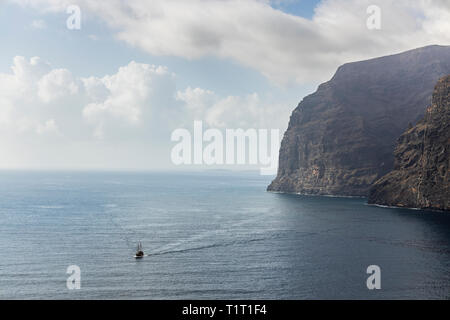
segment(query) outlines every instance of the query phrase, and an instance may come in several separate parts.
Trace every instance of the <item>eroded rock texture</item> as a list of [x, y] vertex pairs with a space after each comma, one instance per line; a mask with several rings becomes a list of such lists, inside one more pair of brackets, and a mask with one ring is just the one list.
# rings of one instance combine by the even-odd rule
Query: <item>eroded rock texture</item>
[[371, 185], [381, 177], [393, 169], [394, 159], [393, 152], [398, 138], [410, 124], [415, 124], [424, 114], [426, 106], [429, 105], [434, 86], [439, 78], [450, 73], [450, 46], [430, 46], [399, 54], [365, 61], [346, 64], [340, 67], [330, 81], [320, 85], [315, 93], [304, 98], [292, 114], [280, 148], [278, 175], [268, 188], [269, 191], [275, 191], [308, 194], [322, 194], [356, 196], [367, 196]]
[[399, 138], [395, 153], [395, 169], [383, 177], [375, 183], [370, 192], [369, 203], [405, 207], [450, 210], [450, 176], [449, 172], [450, 166], [450, 76], [446, 76], [438, 82], [433, 93], [432, 104], [427, 110], [424, 119], [420, 121], [413, 127], [409, 129]]

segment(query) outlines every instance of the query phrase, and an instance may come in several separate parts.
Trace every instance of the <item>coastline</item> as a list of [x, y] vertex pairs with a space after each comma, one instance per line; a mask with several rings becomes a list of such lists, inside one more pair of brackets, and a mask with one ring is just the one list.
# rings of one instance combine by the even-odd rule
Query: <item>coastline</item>
[[362, 199], [367, 199], [367, 197], [363, 196], [355, 196], [335, 195], [316, 194], [298, 193], [292, 192], [276, 191], [267, 190], [265, 191], [269, 193], [282, 194], [287, 194], [305, 196], [323, 197], [336, 198], [346, 198], [353, 199], [351, 198]]
[[[333, 195], [324, 195], [314, 194], [296, 193], [292, 192], [274, 191], [268, 191], [268, 190], [265, 192], [277, 194], [297, 195], [301, 196], [322, 197], [332, 198], [355, 199], [368, 199], [368, 197], [360, 196], [355, 196]], [[450, 212], [446, 210], [442, 210], [431, 208], [425, 208], [405, 207], [385, 205], [365, 202], [365, 205], [388, 209], [405, 209], [417, 211], [421, 211], [421, 210], [425, 211], [441, 213], [445, 214]]]

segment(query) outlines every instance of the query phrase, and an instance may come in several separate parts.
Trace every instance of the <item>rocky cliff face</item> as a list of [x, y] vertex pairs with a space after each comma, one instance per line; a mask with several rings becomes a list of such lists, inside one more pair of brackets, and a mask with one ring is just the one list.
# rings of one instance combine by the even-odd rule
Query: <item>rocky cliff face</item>
[[441, 79], [436, 86], [433, 94], [432, 105], [427, 109], [425, 117], [414, 126], [406, 131], [399, 139], [395, 152], [395, 169], [377, 181], [370, 191], [369, 203], [405, 207], [450, 210], [450, 79], [450, 75]]
[[450, 46], [430, 46], [399, 54], [341, 66], [330, 81], [321, 85], [315, 93], [304, 98], [292, 114], [280, 148], [278, 175], [268, 188], [269, 191], [275, 191], [308, 194], [323, 194], [354, 196], [367, 196], [371, 185], [382, 176], [392, 170], [394, 162], [393, 152], [397, 139], [410, 123], [414, 124], [422, 117], [432, 95], [434, 85], [439, 78], [450, 73]]

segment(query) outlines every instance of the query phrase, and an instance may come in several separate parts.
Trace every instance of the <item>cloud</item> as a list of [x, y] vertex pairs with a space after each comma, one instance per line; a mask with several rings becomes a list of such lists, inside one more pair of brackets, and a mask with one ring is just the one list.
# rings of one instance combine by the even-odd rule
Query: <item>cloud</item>
[[[9, 0], [45, 13], [51, 12], [67, 16], [66, 9], [69, 5], [78, 4], [83, 12], [83, 24], [99, 19], [108, 25], [117, 38], [152, 55], [175, 56], [187, 59], [201, 59], [208, 57], [231, 60], [256, 70], [275, 83], [282, 85], [292, 82], [314, 84], [329, 79], [341, 63], [380, 56], [430, 44], [450, 44], [450, 6], [448, 0], [323, 0], [318, 6], [311, 20], [295, 16], [273, 8], [270, 1], [256, 0], [176, 0], [130, 1], [112, 0], [107, 3], [82, 0]], [[53, 67], [38, 57], [28, 59], [19, 56], [14, 58], [11, 73], [0, 73], [0, 147], [8, 152], [0, 158], [0, 166], [16, 164], [81, 165], [148, 167], [169, 162], [170, 132], [176, 128], [192, 126], [193, 120], [202, 120], [209, 126], [221, 128], [286, 128], [292, 104], [284, 104], [266, 92], [249, 92], [249, 94], [221, 96], [209, 88], [185, 87], [178, 89], [176, 77], [167, 67], [134, 62], [124, 65], [111, 75], [79, 77], [71, 70]], [[366, 26], [367, 7], [374, 4], [381, 8], [381, 30], [368, 30]]]
[[145, 64], [140, 64], [133, 61], [126, 66], [120, 68], [117, 73], [111, 76], [106, 76], [102, 78], [96, 78], [92, 77], [84, 80], [85, 89], [89, 96], [94, 102], [90, 103], [83, 108], [83, 116], [87, 121], [95, 126], [95, 136], [99, 138], [103, 137], [105, 124], [110, 121], [115, 122], [120, 122], [134, 126], [145, 125], [142, 121], [145, 112], [152, 108], [159, 108], [161, 109], [167, 106], [154, 106], [152, 102], [152, 98], [155, 94], [155, 84], [169, 80], [172, 76], [165, 67]]
[[50, 72], [41, 78], [38, 82], [38, 96], [45, 102], [49, 102], [60, 98], [65, 97], [76, 94], [79, 90], [74, 78], [69, 70], [65, 69], [55, 69]]
[[[4, 166], [27, 164], [67, 165], [81, 163], [109, 163], [105, 166], [128, 166], [153, 167], [156, 161], [168, 165], [171, 145], [170, 134], [175, 128], [190, 128], [195, 120], [203, 120], [207, 126], [221, 128], [278, 128], [285, 128], [290, 110], [289, 104], [283, 106], [264, 101], [255, 93], [239, 96], [220, 96], [208, 89], [187, 87], [183, 90], [177, 90], [176, 77], [167, 67], [133, 62], [119, 68], [116, 73], [103, 76], [77, 77], [68, 69], [54, 68], [39, 57], [28, 59], [18, 56], [13, 59], [11, 73], [0, 73], [0, 148], [7, 151], [0, 163]], [[124, 159], [124, 154], [130, 154], [130, 159]]]
[[49, 119], [43, 124], [38, 124], [37, 129], [38, 130], [36, 130], [38, 134], [53, 133], [57, 133], [59, 132], [58, 128], [54, 119]]
[[31, 24], [31, 27], [35, 29], [46, 29], [47, 27], [47, 25], [45, 21], [43, 20], [33, 20]]
[[208, 126], [216, 128], [277, 128], [284, 130], [287, 126], [289, 116], [292, 106], [275, 101], [262, 100], [258, 93], [254, 93], [241, 96], [235, 96], [219, 97], [213, 91], [200, 88], [193, 88], [189, 87], [182, 91], [178, 91], [176, 97], [178, 101], [183, 101], [186, 109], [189, 113], [191, 118], [204, 121]]
[[[450, 44], [450, 9], [447, 0], [323, 0], [316, 9], [312, 20], [288, 14], [271, 7], [270, 1], [252, 0], [194, 0], [188, 1], [180, 0], [128, 1], [112, 0], [105, 3], [81, 0], [76, 2], [83, 9], [104, 20], [116, 33], [117, 38], [131, 45], [142, 49], [153, 55], [176, 56], [188, 59], [198, 59], [208, 56], [230, 59], [257, 70], [271, 80], [279, 84], [285, 84], [291, 81], [306, 82], [327, 80], [341, 63], [389, 54], [431, 44]], [[15, 0], [23, 5], [29, 5], [41, 10], [63, 12], [73, 0]], [[369, 5], [378, 5], [382, 11], [382, 30], [368, 30], [366, 26], [368, 15], [366, 10]]]
[[169, 71], [167, 67], [138, 63], [132, 60], [128, 65], [120, 67], [116, 73], [99, 77], [76, 77], [67, 69], [52, 69], [50, 64], [37, 57], [28, 59], [18, 56], [13, 59], [12, 73], [0, 73], [0, 82], [1, 88], [0, 97], [2, 104], [0, 120], [6, 127], [15, 128], [19, 132], [35, 132], [52, 131], [47, 129], [61, 127], [63, 134], [68, 127], [59, 125], [59, 122], [83, 123], [92, 129], [93, 136], [105, 139], [108, 127], [110, 134], [124, 133], [125, 128], [129, 134], [134, 130], [138, 135], [143, 133], [139, 130], [155, 126], [157, 132], [162, 126], [169, 129], [190, 123], [195, 119], [204, 120], [212, 126], [228, 126], [233, 127], [237, 125], [254, 126], [261, 115], [257, 113], [260, 102], [257, 95], [220, 97], [210, 90], [206, 89], [189, 87], [184, 90], [176, 90], [175, 75]]
[[38, 82], [46, 73], [50, 71], [50, 66], [37, 57], [34, 57], [29, 60], [17, 55], [13, 60], [13, 64], [11, 68], [12, 74], [0, 74], [0, 120], [1, 128], [19, 132], [36, 131], [39, 120], [38, 114], [33, 106], [40, 100], [38, 96]]

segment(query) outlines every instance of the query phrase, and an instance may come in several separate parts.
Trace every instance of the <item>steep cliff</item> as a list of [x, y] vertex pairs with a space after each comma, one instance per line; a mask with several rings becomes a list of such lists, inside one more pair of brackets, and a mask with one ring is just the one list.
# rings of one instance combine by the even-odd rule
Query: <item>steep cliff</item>
[[439, 80], [434, 91], [431, 106], [427, 109], [425, 117], [414, 126], [406, 131], [399, 139], [395, 152], [395, 169], [377, 181], [370, 191], [369, 203], [394, 206], [450, 210], [450, 79], [450, 75]]
[[340, 67], [330, 81], [320, 85], [315, 93], [304, 98], [291, 115], [290, 122], [281, 144], [277, 177], [268, 188], [269, 191], [276, 191], [309, 194], [323, 194], [357, 196], [367, 196], [371, 185], [393, 168], [394, 161], [393, 152], [397, 139], [410, 123], [415, 124], [424, 114], [425, 106], [429, 104], [435, 83], [439, 78], [450, 73], [450, 46], [429, 46], [390, 56], [365, 61], [346, 64]]

